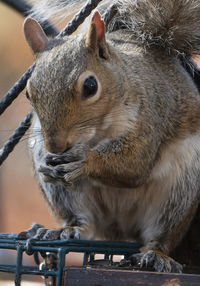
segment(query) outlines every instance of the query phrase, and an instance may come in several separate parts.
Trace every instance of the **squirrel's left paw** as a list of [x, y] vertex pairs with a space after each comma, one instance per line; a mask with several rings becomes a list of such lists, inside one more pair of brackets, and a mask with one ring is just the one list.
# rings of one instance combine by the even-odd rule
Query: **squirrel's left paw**
[[[170, 257], [159, 251], [150, 250], [144, 253], [140, 253], [131, 255], [128, 260], [132, 266], [138, 266], [141, 268], [152, 268], [157, 272], [179, 273], [182, 273], [182, 265], [177, 262]], [[122, 268], [124, 264], [125, 267], [126, 266], [126, 262], [124, 259], [121, 264]]]
[[161, 272], [182, 273], [182, 265], [180, 264], [170, 257], [159, 251], [148, 250], [142, 257], [140, 263], [141, 263], [141, 267], [146, 267], [144, 266], [152, 265], [156, 272]]
[[84, 171], [85, 163], [86, 153], [84, 150], [84, 146], [79, 144], [78, 144], [66, 152], [62, 154], [55, 154], [47, 153], [46, 157], [45, 158], [45, 162], [46, 164], [41, 165], [39, 169], [39, 173], [40, 171], [44, 176], [44, 181], [47, 182], [55, 184], [69, 185], [74, 181], [83, 175]]

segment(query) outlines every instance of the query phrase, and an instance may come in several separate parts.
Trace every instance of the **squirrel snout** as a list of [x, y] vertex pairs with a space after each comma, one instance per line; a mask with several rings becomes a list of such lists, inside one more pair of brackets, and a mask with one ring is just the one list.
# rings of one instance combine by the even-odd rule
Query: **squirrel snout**
[[55, 139], [52, 139], [48, 140], [45, 144], [46, 149], [51, 153], [57, 154], [61, 154], [65, 152], [70, 149], [71, 149], [72, 145], [68, 142], [65, 140]]

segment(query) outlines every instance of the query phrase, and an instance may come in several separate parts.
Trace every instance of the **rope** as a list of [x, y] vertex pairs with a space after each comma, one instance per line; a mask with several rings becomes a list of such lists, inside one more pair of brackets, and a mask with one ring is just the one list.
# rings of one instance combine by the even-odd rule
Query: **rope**
[[84, 21], [98, 5], [102, 0], [89, 0], [82, 8], [79, 13], [76, 14], [73, 18], [71, 22], [60, 32], [59, 37], [63, 37], [67, 35], [71, 35]]
[[[1, 165], [23, 136], [30, 126], [31, 117], [32, 117], [30, 112], [21, 123], [19, 126], [4, 145], [2, 149], [0, 149], [0, 165]], [[64, 36], [72, 34], [83, 22], [97, 6], [102, 0], [89, 0], [83, 7], [79, 13], [75, 15], [71, 22], [63, 29], [59, 35], [59, 37], [64, 37]], [[28, 80], [36, 64], [33, 64], [22, 76], [8, 92], [2, 99], [0, 102], [0, 116], [4, 112], [7, 107], [14, 101], [19, 94], [25, 87]], [[11, 0], [4, 0], [4, 2], [10, 5], [15, 2]], [[13, 7], [21, 13], [24, 11], [20, 11], [20, 5]], [[20, 4], [24, 1], [20, 0]]]
[[2, 149], [0, 149], [0, 166], [3, 162], [13, 150], [14, 148], [23, 136], [25, 133], [29, 128], [31, 124], [32, 112], [33, 111], [29, 112], [25, 118], [20, 124], [18, 127], [13, 133], [9, 139], [4, 145]]
[[33, 64], [22, 76], [14, 85], [2, 99], [1, 98], [0, 105], [0, 115], [4, 112], [7, 107], [16, 99], [20, 92], [24, 91], [23, 90], [26, 86], [27, 81], [31, 75], [32, 72], [34, 68], [35, 64]]
[[113, 18], [117, 13], [118, 9], [117, 11], [117, 5], [115, 4], [113, 4], [109, 7], [108, 8], [104, 14], [103, 17], [105, 24], [106, 27], [108, 27], [110, 23]]

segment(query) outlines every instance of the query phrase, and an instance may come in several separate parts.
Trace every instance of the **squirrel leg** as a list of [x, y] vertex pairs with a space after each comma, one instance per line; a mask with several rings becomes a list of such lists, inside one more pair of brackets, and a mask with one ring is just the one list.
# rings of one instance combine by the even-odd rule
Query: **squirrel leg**
[[47, 239], [51, 240], [58, 239], [83, 239], [85, 238], [87, 233], [87, 229], [83, 226], [66, 226], [62, 228], [54, 229], [49, 229], [39, 224], [35, 223], [29, 229], [18, 234], [18, 238], [23, 238], [27, 239], [31, 238], [36, 239]]
[[182, 273], [182, 265], [177, 262], [173, 259], [162, 252], [157, 250], [153, 250], [141, 249], [141, 253], [131, 255], [128, 259], [129, 260], [123, 260], [120, 262], [120, 266], [127, 266], [127, 264], [135, 266], [139, 266], [141, 268], [152, 268], [157, 272], [179, 273]]

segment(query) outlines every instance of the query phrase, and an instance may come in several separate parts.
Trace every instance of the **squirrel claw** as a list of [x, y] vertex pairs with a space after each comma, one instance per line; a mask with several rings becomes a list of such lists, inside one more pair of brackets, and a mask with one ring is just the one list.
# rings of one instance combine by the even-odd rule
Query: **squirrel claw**
[[63, 154], [59, 154], [47, 153], [46, 158], [45, 156], [46, 164], [48, 165], [55, 166], [60, 164], [64, 164], [78, 161], [83, 160], [85, 157], [85, 148], [84, 146], [80, 144], [76, 144], [76, 145], [64, 153]]
[[18, 238], [22, 238], [26, 239], [33, 238], [33, 237], [36, 233], [38, 229], [43, 227], [42, 225], [37, 223], [33, 223], [31, 227], [27, 230], [23, 231], [18, 234]]
[[77, 226], [67, 226], [62, 228], [56, 229], [49, 229], [39, 224], [35, 223], [31, 226], [31, 228], [18, 234], [18, 238], [22, 238], [29, 239], [31, 238], [36, 239], [45, 239], [49, 240], [60, 239], [80, 239], [81, 235], [81, 232], [82, 228]]
[[47, 153], [45, 159], [45, 163], [41, 165], [38, 171], [44, 175], [44, 180], [45, 182], [54, 184], [59, 185], [70, 186], [74, 180], [78, 179], [83, 173], [84, 167], [84, 158], [86, 157], [85, 153], [84, 146], [80, 144], [76, 145], [66, 152], [62, 154], [57, 154]]
[[130, 260], [132, 265], [137, 266], [141, 268], [152, 268], [157, 272], [179, 273], [182, 273], [182, 265], [177, 262], [170, 257], [158, 251], [157, 251], [150, 250], [145, 253], [140, 253], [131, 255], [128, 260]]
[[44, 176], [44, 181], [50, 183], [57, 184], [61, 184], [65, 186], [69, 186], [73, 181], [77, 179], [82, 175], [83, 171], [83, 162], [81, 161], [77, 161], [79, 162], [76, 162], [65, 164], [60, 165], [52, 166], [41, 165], [39, 169], [39, 173], [40, 171]]
[[46, 183], [50, 183], [56, 185], [64, 185], [66, 188], [66, 186], [70, 186], [70, 184], [65, 181], [63, 176], [64, 174], [62, 176], [55, 172], [55, 171], [53, 167], [49, 167], [47, 166], [41, 165], [39, 169], [38, 170], [39, 172], [43, 174], [43, 181]]

